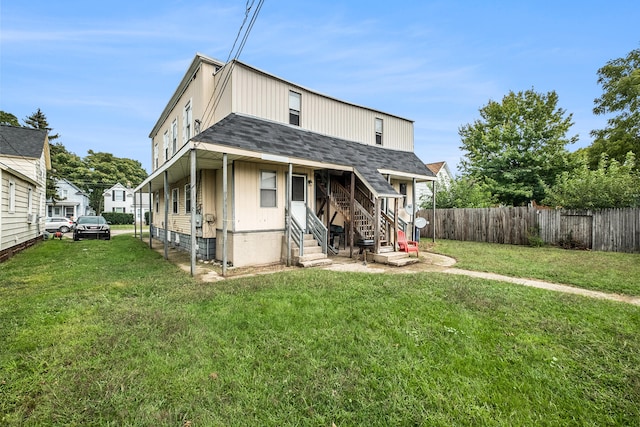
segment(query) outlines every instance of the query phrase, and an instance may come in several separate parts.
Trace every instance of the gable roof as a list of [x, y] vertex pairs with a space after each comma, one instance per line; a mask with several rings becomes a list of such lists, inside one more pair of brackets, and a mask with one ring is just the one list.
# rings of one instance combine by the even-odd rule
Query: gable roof
[[337, 138], [313, 132], [297, 127], [242, 114], [232, 113], [191, 140], [198, 142], [209, 143], [252, 151], [258, 153], [297, 159], [301, 159], [349, 167], [353, 167], [356, 173], [378, 197], [397, 197], [398, 193], [388, 182], [380, 171], [391, 171], [424, 180], [436, 177], [413, 152], [394, 150]]
[[443, 161], [441, 162], [430, 163], [426, 164], [426, 167], [436, 175], [438, 174], [438, 173], [445, 164], [446, 162]]
[[0, 155], [19, 157], [24, 157], [37, 159], [41, 157], [45, 149], [45, 145], [48, 141], [47, 131], [42, 129], [37, 129], [0, 125]]

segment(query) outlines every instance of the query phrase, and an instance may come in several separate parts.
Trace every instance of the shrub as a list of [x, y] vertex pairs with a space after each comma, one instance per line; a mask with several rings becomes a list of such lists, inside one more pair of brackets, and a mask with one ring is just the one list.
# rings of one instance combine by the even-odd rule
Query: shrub
[[117, 225], [126, 224], [126, 225], [134, 223], [134, 218], [132, 213], [110, 212], [103, 212], [102, 214], [109, 223], [113, 225]]

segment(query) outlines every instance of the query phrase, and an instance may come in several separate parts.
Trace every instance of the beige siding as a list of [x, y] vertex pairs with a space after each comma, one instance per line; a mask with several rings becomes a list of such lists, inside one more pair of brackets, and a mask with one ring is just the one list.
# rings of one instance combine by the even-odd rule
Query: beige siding
[[233, 88], [233, 111], [288, 124], [289, 116], [289, 90], [301, 93], [301, 128], [315, 132], [375, 146], [375, 118], [383, 118], [383, 147], [413, 152], [413, 122], [404, 119], [347, 103], [307, 90], [238, 64], [234, 71]]
[[[40, 191], [30, 183], [6, 171], [0, 171], [0, 250], [3, 250], [37, 237], [40, 233], [38, 222], [34, 219], [30, 225], [27, 221], [28, 193], [28, 189], [32, 188], [32, 214], [35, 216], [40, 214], [40, 209], [39, 207], [41, 198]], [[9, 213], [9, 182], [15, 183], [15, 209]]]

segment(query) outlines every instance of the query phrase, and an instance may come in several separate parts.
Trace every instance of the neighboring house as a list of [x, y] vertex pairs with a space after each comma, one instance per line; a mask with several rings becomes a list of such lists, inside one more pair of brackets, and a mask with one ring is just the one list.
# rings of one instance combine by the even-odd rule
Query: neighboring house
[[[453, 180], [453, 176], [446, 162], [442, 161], [443, 162], [429, 163], [425, 166], [436, 176], [438, 185], [449, 188]], [[432, 183], [418, 183], [416, 189], [418, 204], [424, 203], [432, 197]]]
[[89, 203], [89, 197], [85, 192], [69, 181], [65, 179], [58, 179], [55, 183], [57, 196], [55, 200], [47, 199], [47, 207], [46, 214], [49, 218], [54, 216], [71, 218], [75, 220], [78, 216], [88, 215], [92, 212]]
[[[191, 252], [193, 268], [195, 258], [221, 260], [224, 273], [228, 263], [239, 267], [283, 262], [307, 265], [312, 257], [325, 258], [336, 235], [346, 242], [351, 254], [358, 243], [376, 253], [395, 250], [398, 228], [411, 228], [410, 218], [402, 207], [415, 200], [415, 186], [418, 182], [434, 180], [435, 176], [414, 153], [413, 122], [397, 116], [335, 99], [287, 81], [236, 60], [225, 63], [197, 54], [151, 132], [152, 174], [135, 190], [153, 193], [151, 234], [164, 242], [166, 255], [167, 245], [183, 247]], [[307, 249], [307, 240], [316, 246]], [[312, 249], [321, 253], [311, 257]]]
[[51, 168], [48, 137], [45, 130], [0, 125], [0, 260], [4, 260], [16, 252], [30, 246], [40, 239], [44, 229], [46, 190], [46, 174]]
[[149, 193], [135, 193], [133, 189], [118, 183], [103, 192], [104, 206], [104, 212], [135, 213], [134, 221], [138, 222], [144, 218], [145, 213], [149, 211], [150, 202], [149, 199]]

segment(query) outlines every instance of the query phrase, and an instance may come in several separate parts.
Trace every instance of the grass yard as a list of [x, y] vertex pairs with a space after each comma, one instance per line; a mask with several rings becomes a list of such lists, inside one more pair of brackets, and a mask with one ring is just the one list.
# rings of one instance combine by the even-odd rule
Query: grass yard
[[538, 279], [595, 290], [635, 296], [640, 296], [640, 254], [569, 250], [550, 247], [533, 247], [447, 240], [437, 240], [434, 246], [429, 244], [431, 251], [453, 257], [457, 260], [456, 268], [497, 273], [509, 276]]
[[0, 265], [0, 425], [245, 426], [249, 425], [368, 426], [424, 425], [429, 426], [640, 425], [640, 309], [635, 306], [444, 274], [360, 274], [305, 270], [229, 280], [212, 284], [199, 284], [128, 234], [105, 241], [48, 240]]

